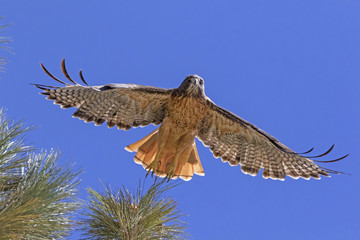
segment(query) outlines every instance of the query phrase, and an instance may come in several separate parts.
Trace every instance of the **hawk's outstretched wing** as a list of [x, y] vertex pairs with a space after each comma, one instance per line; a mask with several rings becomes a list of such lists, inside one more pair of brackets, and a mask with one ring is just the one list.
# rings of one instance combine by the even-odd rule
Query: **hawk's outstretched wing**
[[[65, 61], [63, 60], [61, 65], [63, 73], [72, 84], [66, 83], [58, 79], [51, 74], [42, 66], [44, 71], [55, 80], [65, 85], [64, 87], [57, 87], [38, 84], [33, 84], [37, 87], [43, 90], [43, 95], [47, 95], [47, 99], [54, 100], [54, 104], [59, 104], [63, 108], [75, 107], [79, 109], [72, 116], [82, 119], [87, 122], [95, 122], [96, 125], [100, 125], [107, 120], [108, 127], [112, 127], [116, 125], [119, 129], [129, 130], [131, 127], [144, 126], [152, 123], [156, 125], [160, 124], [165, 116], [165, 110], [172, 90], [132, 84], [109, 84], [101, 86], [84, 86], [77, 83], [70, 78], [65, 67]], [[80, 77], [83, 83], [87, 85], [82, 75], [80, 70]]]
[[[206, 101], [209, 107], [208, 112], [198, 129], [197, 137], [201, 140], [204, 145], [209, 147], [215, 157], [221, 157], [222, 161], [227, 162], [232, 166], [240, 164], [243, 172], [254, 176], [258, 174], [259, 170], [263, 169], [263, 177], [268, 178], [284, 180], [286, 175], [296, 179], [300, 177], [307, 179], [311, 177], [319, 179], [320, 175], [329, 176], [328, 173], [341, 173], [339, 172], [323, 168], [317, 165], [307, 157], [294, 152], [281, 143], [275, 138], [253, 125], [230, 112], [218, 106], [209, 100]], [[325, 153], [316, 157], [324, 156], [332, 150], [332, 147]], [[333, 160], [336, 161], [345, 158], [347, 155], [339, 159]]]

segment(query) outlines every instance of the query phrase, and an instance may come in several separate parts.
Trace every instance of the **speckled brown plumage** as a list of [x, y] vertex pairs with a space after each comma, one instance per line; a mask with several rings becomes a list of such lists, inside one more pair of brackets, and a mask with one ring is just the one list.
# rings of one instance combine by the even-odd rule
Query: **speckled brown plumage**
[[[63, 108], [75, 107], [79, 109], [72, 115], [87, 122], [93, 122], [97, 125], [107, 122], [108, 127], [116, 126], [120, 129], [128, 130], [132, 127], [161, 124], [161, 126], [144, 138], [126, 147], [128, 151], [136, 152], [134, 160], [148, 170], [162, 177], [175, 178], [179, 177], [185, 180], [190, 180], [194, 174], [204, 175], [195, 142], [195, 136], [205, 145], [209, 147], [215, 157], [220, 157], [223, 162], [227, 162], [232, 166], [240, 165], [242, 172], [255, 176], [263, 168], [262, 174], [264, 178], [284, 180], [286, 175], [296, 179], [300, 177], [305, 179], [314, 178], [319, 179], [320, 175], [327, 176], [331, 173], [341, 173], [320, 167], [310, 158], [294, 152], [270, 135], [232, 113], [216, 105], [205, 95], [203, 79], [196, 75], [188, 76], [177, 89], [165, 89], [132, 84], [109, 84], [101, 86], [88, 86], [80, 73], [80, 77], [85, 86], [79, 84], [72, 80], [66, 70], [64, 60], [62, 61], [62, 69], [65, 76], [72, 84], [64, 82], [54, 77], [42, 66], [45, 72], [57, 81], [65, 85], [65, 87], [57, 87], [35, 84], [39, 88], [43, 90], [42, 94], [47, 95], [47, 99], [52, 100]], [[331, 148], [328, 152], [314, 157], [319, 157], [325, 155], [333, 149]]]

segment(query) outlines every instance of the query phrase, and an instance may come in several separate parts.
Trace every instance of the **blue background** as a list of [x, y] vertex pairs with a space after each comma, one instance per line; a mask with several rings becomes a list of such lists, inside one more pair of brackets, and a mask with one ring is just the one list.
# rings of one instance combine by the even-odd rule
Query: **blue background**
[[[204, 77], [207, 95], [216, 103], [260, 127], [296, 151], [301, 152], [315, 145], [315, 153], [321, 153], [334, 143], [336, 148], [326, 161], [350, 153], [348, 158], [337, 163], [321, 165], [350, 173], [320, 180], [287, 179], [283, 182], [263, 179], [260, 175], [255, 177], [243, 174], [239, 167], [231, 167], [214, 158], [209, 150], [197, 142], [206, 177], [195, 176], [190, 182], [185, 182], [168, 194], [178, 201], [181, 211], [189, 216], [182, 218], [189, 223], [189, 231], [194, 239], [360, 239], [359, 147], [360, 97], [360, 1], [315, 0], [311, 1], [215, 1], [51, 1], [28, 1], [0, 1], [0, 16], [6, 16], [2, 23], [14, 23], [2, 35], [12, 36], [14, 56], [1, 50], [1, 56], [8, 56], [7, 72], [0, 74], [0, 105], [6, 107], [10, 119], [25, 119], [27, 123], [39, 128], [27, 135], [28, 143], [44, 149], [54, 148], [63, 151], [62, 160], [74, 162], [84, 169], [79, 197], [86, 198], [86, 187], [102, 190], [100, 179], [114, 188], [124, 186], [134, 190], [146, 172], [133, 161], [133, 154], [125, 151], [124, 147], [151, 132], [154, 126], [139, 128], [125, 132], [103, 126], [98, 127], [70, 117], [74, 109], [63, 110], [44, 99], [30, 83], [55, 84], [39, 67], [40, 60], [54, 75], [64, 79], [60, 70], [60, 61], [65, 56], [69, 73], [75, 80], [80, 67], [89, 85], [100, 85], [108, 83], [132, 83], [169, 88], [178, 87], [187, 74], [197, 74]], [[71, 239], [80, 237], [77, 231]]]

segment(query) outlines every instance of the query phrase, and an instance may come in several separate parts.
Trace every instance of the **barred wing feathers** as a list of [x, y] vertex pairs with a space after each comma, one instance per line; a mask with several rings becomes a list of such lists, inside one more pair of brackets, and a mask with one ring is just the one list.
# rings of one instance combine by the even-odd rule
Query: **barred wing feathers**
[[80, 70], [80, 77], [82, 81], [86, 86], [80, 85], [70, 78], [66, 70], [64, 59], [61, 64], [63, 73], [72, 84], [69, 84], [60, 80], [52, 75], [42, 66], [44, 71], [55, 80], [65, 85], [64, 87], [57, 87], [38, 84], [33, 84], [44, 91], [40, 94], [46, 95], [48, 100], [54, 100], [54, 104], [58, 104], [63, 108], [75, 107], [79, 109], [72, 116], [82, 119], [86, 122], [93, 122], [97, 125], [107, 122], [108, 127], [112, 127], [116, 125], [119, 129], [129, 130], [131, 127], [144, 126], [151, 124], [157, 125], [161, 123], [165, 115], [165, 110], [172, 90], [132, 84], [109, 84], [101, 86], [88, 86]]
[[[231, 166], [240, 165], [242, 170], [245, 174], [256, 175], [263, 168], [263, 177], [275, 179], [284, 180], [286, 175], [296, 179], [300, 177], [307, 179], [311, 178], [320, 179], [320, 175], [329, 176], [329, 173], [342, 173], [336, 171], [323, 168], [315, 164], [314, 161], [289, 149], [275, 138], [253, 125], [230, 112], [216, 105], [208, 99], [207, 103], [209, 107], [209, 111], [198, 130], [197, 138], [205, 145], [209, 147], [215, 157], [221, 157], [223, 162], [228, 162]], [[325, 155], [331, 151], [333, 146], [327, 152], [316, 157], [320, 157]], [[344, 157], [332, 161], [337, 161], [346, 157]], [[305, 153], [309, 153], [311, 150]]]

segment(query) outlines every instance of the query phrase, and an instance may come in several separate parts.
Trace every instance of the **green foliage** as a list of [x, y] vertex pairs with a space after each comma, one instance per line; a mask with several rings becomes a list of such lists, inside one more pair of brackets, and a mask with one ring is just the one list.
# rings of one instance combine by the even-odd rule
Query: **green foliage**
[[22, 122], [11, 122], [5, 117], [2, 109], [0, 109], [0, 167], [1, 179], [0, 183], [5, 184], [4, 180], [6, 179], [5, 176], [11, 178], [19, 175], [19, 169], [24, 166], [27, 160], [27, 154], [32, 150], [29, 146], [24, 146], [23, 141], [23, 136], [25, 132], [29, 131], [29, 128], [24, 128]]
[[23, 144], [22, 136], [29, 129], [23, 127], [22, 122], [9, 122], [4, 115], [2, 110], [0, 110], [0, 227], [0, 233], [1, 239], [45, 239], [62, 238], [68, 235], [71, 230], [73, 222], [70, 218], [79, 205], [75, 198], [75, 188], [80, 181], [76, 178], [80, 171], [76, 171], [72, 168], [61, 167], [57, 166], [58, 154], [53, 151], [48, 153], [35, 154], [31, 148]]
[[84, 215], [90, 217], [85, 222], [89, 225], [85, 228], [88, 239], [116, 239], [137, 240], [160, 239], [184, 239], [187, 235], [184, 231], [186, 228], [184, 223], [178, 219], [182, 216], [177, 209], [177, 202], [168, 197], [164, 197], [164, 193], [174, 187], [174, 184], [166, 184], [166, 180], [156, 178], [154, 182], [144, 194], [141, 185], [135, 194], [131, 194], [125, 187], [114, 193], [109, 186], [105, 188], [106, 192], [102, 194], [90, 188], [88, 190], [91, 199], [88, 207], [90, 211]]
[[[0, 48], [3, 49], [7, 50], [7, 51], [11, 52], [9, 48], [5, 46], [2, 45], [9, 43], [10, 41], [11, 43], [11, 38], [3, 36], [0, 36]], [[5, 57], [1, 57], [0, 55], [0, 71], [3, 71], [4, 67], [2, 65], [6, 64], [6, 62], [7, 62]], [[0, 33], [3, 33], [2, 29], [3, 29], [9, 26], [9, 24], [5, 25], [0, 25]], [[4, 19], [2, 18], [4, 17], [0, 17], [0, 20]]]

